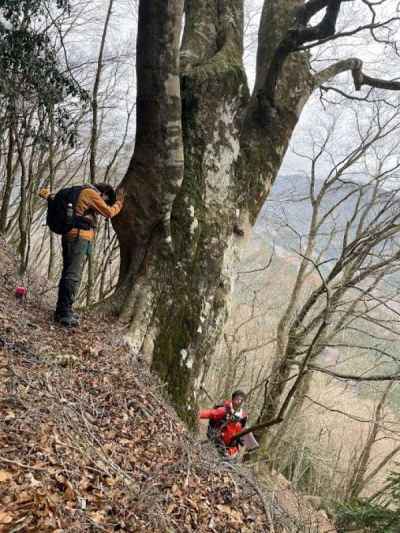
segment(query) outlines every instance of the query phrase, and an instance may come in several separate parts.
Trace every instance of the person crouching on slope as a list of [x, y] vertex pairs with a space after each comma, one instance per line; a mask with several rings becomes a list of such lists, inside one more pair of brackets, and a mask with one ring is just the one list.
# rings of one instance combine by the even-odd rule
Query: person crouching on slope
[[209, 419], [207, 434], [208, 439], [214, 444], [221, 455], [232, 458], [239, 452], [240, 439], [235, 440], [235, 435], [239, 434], [244, 428], [247, 422], [247, 414], [243, 411], [242, 407], [245, 397], [244, 392], [238, 390], [233, 392], [231, 401], [224, 401], [223, 405], [217, 406], [211, 409], [201, 410], [199, 414], [200, 419]]
[[[87, 223], [87, 229], [72, 227], [67, 233], [62, 235], [62, 246], [63, 268], [58, 290], [58, 297], [54, 320], [64, 326], [71, 327], [79, 325], [79, 317], [72, 312], [72, 307], [78, 292], [86, 260], [91, 253], [93, 241], [97, 224], [97, 215], [99, 214], [107, 219], [113, 218], [121, 211], [124, 201], [124, 195], [121, 189], [116, 193], [111, 185], [103, 183], [83, 186], [76, 201], [74, 212], [82, 221], [82, 217]], [[42, 189], [38, 194], [47, 200], [50, 196], [48, 189]]]

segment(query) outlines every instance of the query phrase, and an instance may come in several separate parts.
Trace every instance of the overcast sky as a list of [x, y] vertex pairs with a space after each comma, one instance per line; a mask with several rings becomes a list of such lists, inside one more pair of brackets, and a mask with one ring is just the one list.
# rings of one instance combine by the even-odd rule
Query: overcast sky
[[[359, 108], [366, 125], [370, 120], [368, 106], [343, 100], [332, 92], [327, 95], [328, 99], [342, 103], [335, 105], [321, 104], [319, 91], [313, 95], [303, 112], [293, 137], [291, 145], [283, 164], [282, 173], [293, 173], [301, 170], [306, 171], [309, 165], [304, 159], [294, 155], [293, 151], [303, 153], [309, 151], [316, 139], [323, 138], [325, 130], [331, 127], [333, 114], [340, 114], [342, 133], [336, 143], [336, 150], [339, 155], [350, 147], [352, 140], [357, 139], [357, 129], [355, 109]], [[106, 69], [118, 79], [114, 87], [115, 97], [107, 118], [111, 136], [123, 122], [121, 118], [126, 114], [126, 108], [135, 101], [134, 77], [135, 69], [135, 40], [137, 20], [136, 0], [116, 0], [106, 52], [106, 56], [113, 59], [119, 56], [118, 69], [111, 60]], [[357, 57], [363, 59], [365, 72], [389, 79], [394, 78], [400, 71], [400, 59], [388, 45], [375, 43], [367, 31], [359, 35], [337, 40], [312, 50], [313, 67], [317, 72], [336, 60], [351, 57]], [[93, 59], [92, 72], [94, 74], [96, 56], [109, 0], [74, 0], [76, 8], [80, 10], [81, 15], [68, 37], [69, 41], [70, 58], [75, 63], [80, 62], [84, 59]], [[246, 16], [245, 21], [246, 37], [244, 58], [250, 87], [254, 84], [258, 26], [263, 0], [246, 0]], [[338, 23], [339, 31], [348, 31], [359, 25], [368, 23], [371, 19], [367, 7], [362, 1], [356, 1], [344, 4]], [[349, 72], [339, 76], [329, 84], [359, 97], [366, 93], [366, 89], [359, 93], [354, 93]], [[391, 10], [396, 15], [397, 1], [393, 0], [384, 2], [386, 17]], [[393, 105], [398, 106], [398, 94], [385, 95]], [[387, 34], [387, 30], [380, 30], [378, 38], [396, 38]]]

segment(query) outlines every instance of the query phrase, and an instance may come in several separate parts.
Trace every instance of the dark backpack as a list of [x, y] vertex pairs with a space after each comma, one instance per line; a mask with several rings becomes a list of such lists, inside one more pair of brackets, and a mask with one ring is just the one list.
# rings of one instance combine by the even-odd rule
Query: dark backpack
[[[86, 230], [91, 229], [93, 226], [92, 222], [85, 216], [80, 216], [75, 214], [75, 208], [80, 192], [85, 188], [92, 187], [89, 185], [83, 185], [79, 186], [74, 186], [62, 189], [55, 194], [55, 196], [48, 199], [48, 203], [46, 223], [51, 231], [59, 235], [63, 235], [69, 232], [72, 228], [76, 228]], [[72, 212], [70, 217], [67, 211], [68, 204], [72, 204]]]

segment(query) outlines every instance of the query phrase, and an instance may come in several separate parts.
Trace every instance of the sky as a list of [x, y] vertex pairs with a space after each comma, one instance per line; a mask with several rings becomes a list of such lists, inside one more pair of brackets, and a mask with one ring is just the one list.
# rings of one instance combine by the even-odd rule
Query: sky
[[[336, 152], [337, 159], [342, 157], [344, 152], [348, 152], [359, 140], [359, 128], [363, 132], [370, 126], [372, 118], [376, 110], [368, 103], [343, 98], [332, 91], [322, 94], [326, 101], [321, 100], [321, 91], [315, 91], [302, 113], [281, 168], [281, 175], [299, 172], [309, 172], [310, 163], [305, 158], [296, 156], [297, 152], [312, 154], [312, 147], [318, 137], [322, 140], [334, 122], [336, 131], [330, 150], [332, 153]], [[316, 72], [341, 59], [356, 57], [363, 61], [363, 70], [366, 74], [387, 79], [392, 79], [400, 75], [400, 58], [391, 47], [384, 43], [376, 42], [367, 30], [359, 34], [342, 38], [312, 49], [312, 65]], [[366, 5], [360, 1], [355, 1], [344, 6], [338, 21], [338, 31], [348, 32], [359, 26], [370, 23], [370, 14]], [[367, 93], [369, 89], [364, 87], [360, 92], [355, 92], [350, 71], [338, 76], [326, 85], [340, 90], [351, 96], [362, 99]], [[386, 98], [388, 105], [381, 105], [379, 112], [382, 116], [393, 112], [392, 106], [399, 107], [400, 92], [375, 91], [375, 98]], [[389, 0], [382, 4], [378, 15], [385, 18], [398, 14], [398, 2]], [[399, 25], [397, 21], [390, 26], [396, 30], [396, 34], [390, 36], [384, 28], [375, 33], [376, 38], [383, 40], [387, 39], [396, 40]], [[325, 165], [326, 172], [331, 164], [330, 158]], [[340, 118], [340, 124], [333, 120], [333, 117]], [[260, 0], [248, 0], [259, 4]]]
[[[332, 115], [340, 116], [341, 126], [336, 125], [339, 136], [335, 146], [338, 157], [351, 147], [352, 141], [357, 141], [359, 127], [367, 127], [371, 119], [368, 105], [345, 99], [332, 92], [324, 95], [335, 104], [321, 102], [320, 93], [316, 92], [310, 99], [301, 116], [282, 166], [281, 174], [295, 173], [300, 171], [307, 172], [309, 164], [304, 157], [298, 157], [296, 153], [310, 153], [317, 138], [322, 139], [326, 131], [332, 127]], [[107, 77], [114, 78], [114, 85], [102, 88], [114, 94], [109, 111], [105, 114], [104, 129], [109, 140], [113, 140], [122, 134], [127, 109], [135, 102], [135, 40], [137, 21], [137, 0], [115, 0], [108, 42], [106, 48], [106, 57], [112, 59], [106, 66]], [[367, 31], [359, 35], [343, 38], [312, 49], [312, 65], [317, 72], [338, 59], [357, 56], [363, 60], [365, 72], [387, 78], [395, 77], [396, 71], [400, 76], [400, 59], [393, 50], [385, 44], [375, 42]], [[71, 63], [78, 63], [87, 60], [92, 61], [91, 74], [87, 79], [90, 85], [94, 75], [99, 44], [109, 0], [91, 0], [87, 2], [79, 0], [73, 0], [75, 6], [81, 13], [68, 36]], [[258, 26], [263, 0], [245, 0], [245, 49], [244, 60], [250, 87], [254, 84]], [[345, 3], [338, 22], [339, 31], [348, 31], [371, 20], [366, 4], [356, 0], [350, 3]], [[359, 97], [365, 94], [366, 89], [356, 94], [352, 85], [350, 73], [344, 73], [332, 81], [329, 85]], [[384, 3], [386, 16], [391, 12], [396, 13], [398, 3], [394, 0], [388, 0]], [[400, 103], [397, 94], [385, 95], [396, 106]], [[388, 37], [386, 29], [378, 33], [379, 38]], [[116, 64], [115, 57], [120, 58]], [[317, 17], [313, 22], [319, 22]]]

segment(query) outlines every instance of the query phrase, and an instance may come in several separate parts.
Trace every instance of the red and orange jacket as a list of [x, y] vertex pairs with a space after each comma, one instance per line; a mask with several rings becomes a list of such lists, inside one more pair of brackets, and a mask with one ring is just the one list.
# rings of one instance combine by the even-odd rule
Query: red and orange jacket
[[215, 427], [219, 429], [221, 440], [227, 448], [234, 448], [236, 453], [238, 450], [238, 444], [232, 444], [232, 440], [236, 435], [242, 431], [246, 424], [247, 420], [247, 414], [241, 409], [235, 412], [233, 409], [231, 401], [224, 401], [223, 406], [210, 409], [201, 410], [199, 414], [200, 419], [209, 419], [210, 421], [215, 423]]

